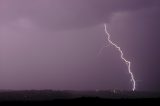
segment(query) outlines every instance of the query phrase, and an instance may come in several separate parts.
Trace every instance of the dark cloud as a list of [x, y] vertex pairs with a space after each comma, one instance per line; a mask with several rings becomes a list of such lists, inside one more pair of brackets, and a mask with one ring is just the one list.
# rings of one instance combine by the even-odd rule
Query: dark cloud
[[52, 30], [63, 29], [70, 29], [80, 27], [84, 27], [93, 25], [98, 24], [103, 22], [107, 22], [113, 13], [121, 11], [128, 11], [143, 8], [150, 6], [151, 6], [158, 0], [118, 0], [120, 1], [114, 0], [13, 0], [1, 0], [1, 11], [0, 9], [1, 15], [1, 21], [12, 21], [17, 20], [22, 18], [26, 18], [30, 20], [32, 22], [38, 27], [42, 29], [48, 29]]

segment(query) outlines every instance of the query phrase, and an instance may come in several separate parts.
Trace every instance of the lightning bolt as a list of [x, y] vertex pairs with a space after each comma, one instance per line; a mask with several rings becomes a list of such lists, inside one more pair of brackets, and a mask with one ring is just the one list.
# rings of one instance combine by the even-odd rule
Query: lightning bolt
[[[130, 75], [132, 84], [132, 90], [135, 91], [136, 87], [136, 82], [133, 74], [131, 70], [131, 62], [126, 59], [125, 59], [122, 49], [115, 43], [111, 40], [111, 36], [107, 30], [107, 26], [108, 25], [104, 24], [105, 32], [106, 33], [105, 36], [109, 44], [115, 47], [120, 53], [121, 58], [126, 64], [128, 68], [128, 71]], [[100, 51], [101, 52], [103, 48], [107, 47], [108, 46], [104, 46]]]

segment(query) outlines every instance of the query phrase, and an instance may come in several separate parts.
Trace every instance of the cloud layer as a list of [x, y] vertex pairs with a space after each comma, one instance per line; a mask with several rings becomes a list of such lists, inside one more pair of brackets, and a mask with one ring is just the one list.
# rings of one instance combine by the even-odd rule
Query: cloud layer
[[105, 22], [108, 22], [108, 20], [114, 12], [115, 13], [121, 11], [130, 11], [143, 8], [149, 7], [154, 5], [157, 0], [119, 0], [121, 1], [113, 0], [1, 0], [0, 3], [0, 15], [1, 13], [0, 19], [1, 23], [6, 23], [14, 21], [20, 21], [18, 20], [24, 19], [28, 20], [37, 27], [43, 29], [48, 30], [54, 30], [61, 29], [59, 30], [67, 29], [71, 29], [81, 27], [85, 27]]

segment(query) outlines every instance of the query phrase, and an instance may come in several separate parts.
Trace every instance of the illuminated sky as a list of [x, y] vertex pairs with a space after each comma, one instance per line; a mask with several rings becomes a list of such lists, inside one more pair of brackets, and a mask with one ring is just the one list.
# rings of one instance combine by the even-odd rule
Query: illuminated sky
[[130, 90], [132, 86], [131, 87], [130, 77], [128, 73], [126, 65], [121, 61], [119, 53], [115, 48], [111, 47], [105, 48], [102, 53], [98, 55], [99, 51], [105, 43], [104, 28], [103, 24], [107, 23], [109, 32], [110, 32], [112, 40], [118, 44], [122, 49], [126, 58], [132, 62], [131, 67], [137, 81], [137, 90], [160, 90], [160, 85], [159, 81], [160, 69], [160, 50], [159, 48], [160, 32], [159, 28], [160, 24], [160, 4], [159, 0], [82, 0], [0, 0], [0, 89], [45, 89], [78, 90], [107, 89], [115, 89]]

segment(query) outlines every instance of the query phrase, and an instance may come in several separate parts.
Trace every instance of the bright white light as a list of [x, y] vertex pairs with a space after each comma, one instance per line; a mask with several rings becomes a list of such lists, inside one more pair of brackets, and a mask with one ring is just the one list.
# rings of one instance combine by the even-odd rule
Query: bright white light
[[[132, 86], [132, 90], [135, 91], [136, 87], [136, 82], [133, 74], [131, 70], [131, 62], [124, 58], [124, 56], [123, 52], [119, 46], [112, 41], [110, 37], [111, 37], [111, 36], [107, 30], [107, 26], [108, 25], [104, 24], [105, 30], [106, 36], [105, 34], [107, 41], [108, 39], [109, 44], [111, 44], [113, 46], [120, 52], [121, 58], [126, 64], [128, 68], [128, 71], [131, 77]], [[107, 47], [106, 45], [105, 47]], [[104, 48], [104, 47], [103, 46], [103, 48]]]

